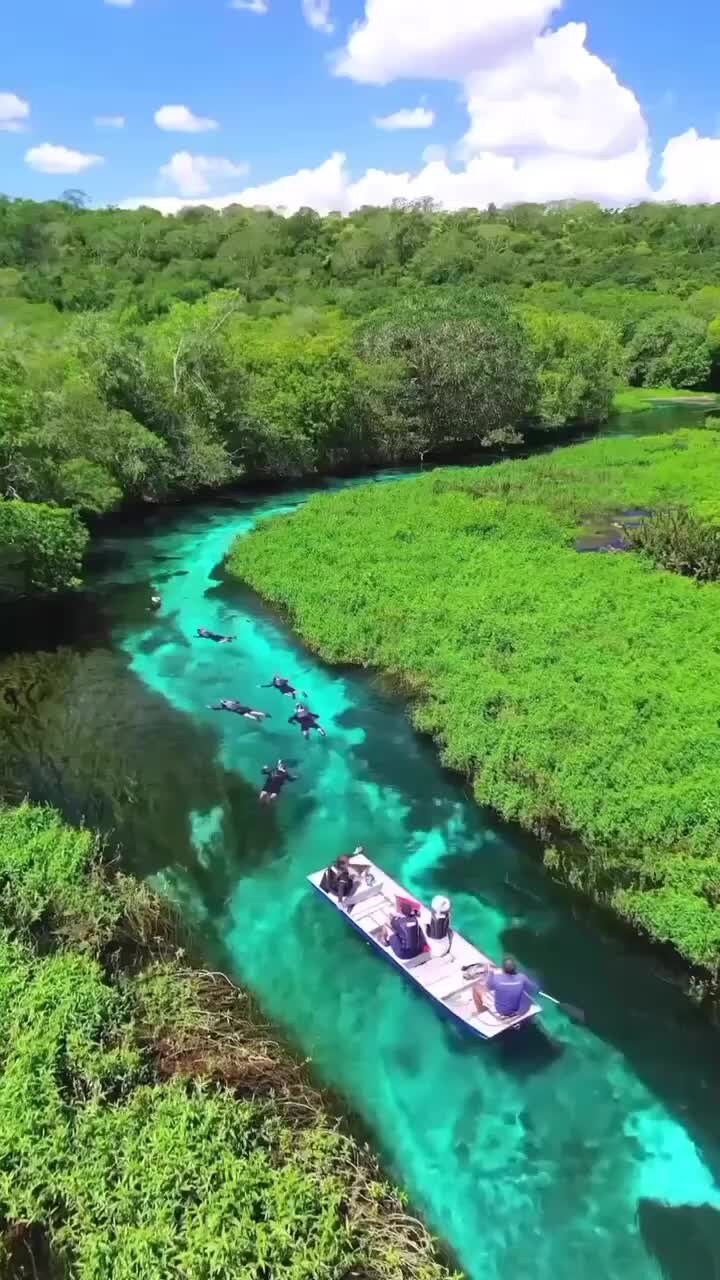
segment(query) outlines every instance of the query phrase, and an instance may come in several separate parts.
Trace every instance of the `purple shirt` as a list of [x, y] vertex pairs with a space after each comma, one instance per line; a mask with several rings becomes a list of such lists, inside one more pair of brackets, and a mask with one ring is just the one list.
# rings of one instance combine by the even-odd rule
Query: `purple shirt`
[[523, 1008], [525, 997], [529, 999], [538, 991], [538, 986], [522, 973], [508, 974], [503, 971], [498, 972], [492, 971], [489, 976], [486, 989], [494, 993], [497, 1013], [501, 1016], [512, 1016], [518, 1014]]

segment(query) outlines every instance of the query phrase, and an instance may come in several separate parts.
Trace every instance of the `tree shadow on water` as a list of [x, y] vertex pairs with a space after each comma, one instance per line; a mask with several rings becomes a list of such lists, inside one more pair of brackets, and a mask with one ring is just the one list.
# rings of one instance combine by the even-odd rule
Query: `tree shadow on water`
[[239, 876], [282, 854], [283, 838], [275, 816], [257, 805], [257, 788], [220, 764], [220, 739], [211, 726], [200, 725], [147, 688], [129, 669], [125, 656], [99, 649], [83, 656], [68, 650], [11, 659], [0, 665], [0, 795], [11, 804], [25, 797], [54, 805], [72, 824], [84, 823], [107, 835], [110, 848], [120, 845], [124, 867], [143, 876], [169, 873], [196, 899], [210, 919], [220, 916]]
[[686, 1205], [672, 1206], [644, 1198], [638, 1205], [638, 1223], [643, 1242], [650, 1255], [657, 1260], [662, 1275], [669, 1280], [720, 1280], [720, 1214], [712, 1207]]

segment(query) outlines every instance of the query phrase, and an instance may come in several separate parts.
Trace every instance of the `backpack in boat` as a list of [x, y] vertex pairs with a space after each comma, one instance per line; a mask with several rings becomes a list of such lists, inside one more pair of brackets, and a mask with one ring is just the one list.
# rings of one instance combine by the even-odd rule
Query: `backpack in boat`
[[408, 958], [413, 958], [422, 952], [424, 945], [424, 939], [419, 921], [416, 916], [396, 916], [393, 922], [393, 929], [399, 940], [402, 953]]

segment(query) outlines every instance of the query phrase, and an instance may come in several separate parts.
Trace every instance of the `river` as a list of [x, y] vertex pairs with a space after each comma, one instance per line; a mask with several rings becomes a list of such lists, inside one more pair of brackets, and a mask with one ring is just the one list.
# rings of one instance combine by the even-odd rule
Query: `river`
[[[432, 746], [410, 728], [403, 704], [370, 675], [325, 666], [310, 655], [253, 594], [224, 579], [221, 562], [233, 537], [307, 497], [299, 491], [279, 496], [228, 497], [185, 510], [153, 515], [102, 540], [94, 551], [88, 592], [62, 634], [72, 647], [43, 659], [33, 652], [15, 659], [17, 682], [31, 684], [5, 765], [19, 787], [115, 833], [132, 868], [172, 891], [195, 922], [206, 955], [248, 983], [321, 1075], [347, 1099], [420, 1212], [449, 1244], [471, 1280], [701, 1279], [720, 1270], [720, 1125], [716, 1086], [720, 1038], [662, 976], [652, 955], [604, 926], [541, 870], [533, 840], [476, 807], [462, 783], [441, 769]], [[582, 1027], [547, 1005], [541, 1025], [483, 1046], [456, 1031], [359, 941], [351, 929], [308, 889], [304, 876], [358, 843], [420, 897], [449, 893], [456, 925], [492, 955], [509, 950], [555, 994], [587, 1011]], [[277, 671], [295, 678], [327, 725], [328, 738], [307, 744], [287, 721], [293, 707], [273, 691], [257, 689]], [[261, 765], [282, 755], [296, 759], [299, 779], [269, 812], [256, 804]], [[273, 712], [261, 726], [207, 709], [206, 704], [227, 695]], [[236, 643], [221, 647], [192, 638], [198, 625], [237, 635]], [[155, 616], [146, 610], [151, 582], [161, 589], [164, 607]]]

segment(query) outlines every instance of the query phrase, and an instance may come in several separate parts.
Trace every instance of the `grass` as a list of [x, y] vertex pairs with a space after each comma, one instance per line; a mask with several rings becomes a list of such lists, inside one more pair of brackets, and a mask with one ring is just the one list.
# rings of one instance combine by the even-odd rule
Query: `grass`
[[353, 1275], [371, 1280], [451, 1280], [426, 1231], [405, 1212], [399, 1193], [387, 1185], [371, 1156], [330, 1117], [301, 1065], [278, 1043], [248, 996], [221, 976], [187, 968], [162, 905], [146, 888], [103, 870], [97, 845], [90, 833], [68, 829], [52, 811], [24, 805], [0, 815], [0, 1274], [33, 1280], [62, 1276], [66, 1280], [236, 1280], [332, 1280]]
[[623, 386], [616, 391], [613, 400], [613, 412], [618, 413], [625, 413], [646, 411], [652, 408], [653, 401], [662, 400], [675, 400], [679, 402], [710, 402], [719, 399], [714, 392], [693, 391], [671, 387], [639, 387]]
[[234, 545], [229, 568], [286, 611], [305, 640], [327, 660], [378, 667], [400, 678], [413, 696], [415, 722], [438, 739], [444, 762], [472, 779], [476, 799], [545, 836], [553, 845], [547, 859], [563, 876], [657, 940], [671, 943], [689, 963], [720, 973], [720, 721], [720, 588], [658, 570], [641, 554], [577, 554], [573, 542], [580, 527], [632, 507], [684, 504], [702, 519], [720, 521], [720, 433], [704, 429], [654, 437], [606, 439], [521, 461], [464, 471], [440, 471], [415, 480], [316, 497], [294, 514], [274, 519]]

